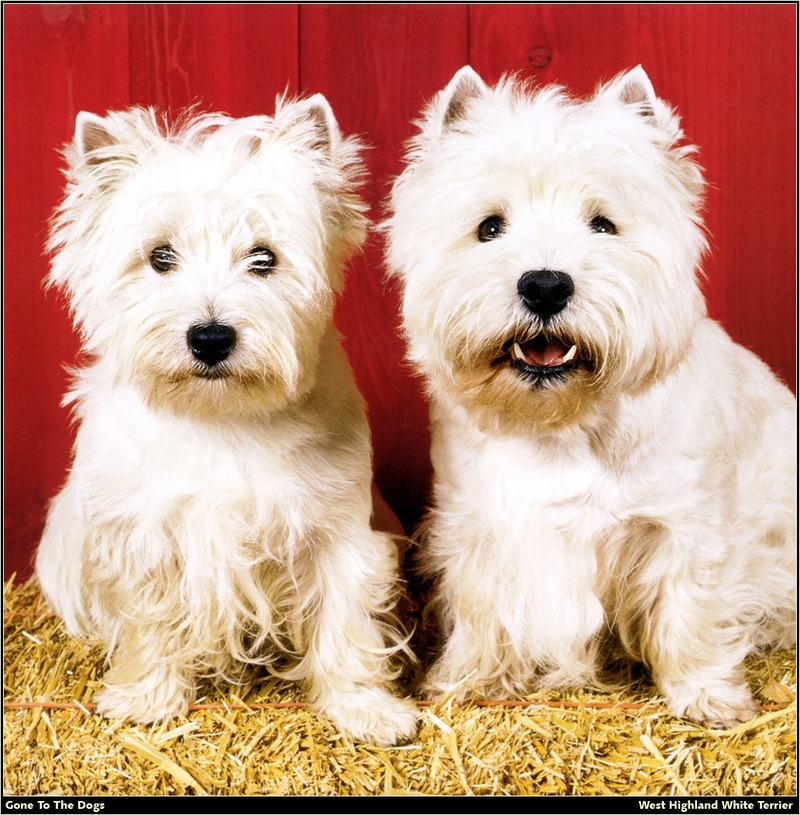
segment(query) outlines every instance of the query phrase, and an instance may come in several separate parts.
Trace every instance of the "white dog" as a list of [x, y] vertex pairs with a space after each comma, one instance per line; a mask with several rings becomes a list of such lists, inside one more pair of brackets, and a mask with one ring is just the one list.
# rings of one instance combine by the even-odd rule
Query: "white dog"
[[79, 424], [73, 464], [65, 487], [53, 502], [36, 561], [42, 589], [71, 632], [98, 638], [107, 646], [111, 664], [97, 706], [102, 713], [147, 722], [185, 713], [202, 675], [234, 676], [237, 664], [262, 664], [283, 676], [304, 682], [314, 707], [358, 738], [386, 746], [407, 740], [417, 732], [418, 710], [412, 701], [394, 696], [395, 658], [407, 647], [391, 616], [397, 585], [397, 555], [391, 537], [370, 531], [371, 449], [363, 405], [330, 318], [346, 258], [364, 240], [366, 207], [356, 193], [362, 169], [358, 142], [342, 137], [324, 97], [280, 103], [274, 117], [190, 116], [166, 132], [150, 110], [136, 108], [101, 117], [80, 113], [74, 143], [68, 150], [67, 196], [53, 224], [51, 282], [65, 288], [91, 364], [81, 372], [67, 401], [75, 401]]
[[771, 644], [786, 648], [795, 641], [796, 529], [795, 399], [752, 353], [736, 345], [706, 314], [696, 275], [705, 245], [699, 215], [703, 181], [673, 113], [655, 94], [641, 67], [616, 78], [583, 103], [550, 86], [536, 93], [509, 79], [491, 89], [467, 66], [427, 108], [391, 202], [389, 262], [404, 286], [403, 317], [412, 359], [426, 380], [432, 404], [434, 502], [421, 555], [425, 570], [437, 578], [436, 602], [447, 641], [428, 677], [431, 687], [463, 697], [471, 693], [491, 696], [597, 681], [610, 632], [629, 656], [648, 665], [672, 712], [717, 727], [750, 718], [755, 708], [741, 665], [748, 651]]

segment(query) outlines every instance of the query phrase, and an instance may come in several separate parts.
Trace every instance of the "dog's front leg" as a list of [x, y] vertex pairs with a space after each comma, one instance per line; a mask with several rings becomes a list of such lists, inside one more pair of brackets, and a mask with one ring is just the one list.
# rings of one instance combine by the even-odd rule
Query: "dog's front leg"
[[[540, 687], [580, 686], [595, 681], [595, 646], [604, 621], [602, 606], [594, 593], [595, 567], [587, 542], [578, 538], [572, 540], [545, 519], [545, 513], [538, 511], [520, 524], [506, 523], [498, 532], [469, 513], [440, 512], [426, 545], [424, 563], [437, 578], [437, 593], [433, 603], [446, 639], [443, 650], [427, 677], [428, 692], [436, 696], [501, 698], [530, 692]], [[496, 528], [509, 516], [494, 522]]]
[[196, 692], [194, 671], [189, 657], [181, 652], [176, 631], [151, 624], [139, 626], [129, 623], [123, 632], [120, 643], [111, 656], [111, 666], [104, 677], [105, 688], [96, 695], [97, 712], [111, 718], [126, 718], [145, 724], [186, 714]]
[[743, 659], [751, 648], [743, 609], [736, 602], [745, 594], [734, 586], [727, 588], [724, 546], [709, 545], [721, 535], [717, 528], [704, 530], [706, 545], [701, 544], [703, 534], [653, 525], [646, 536], [640, 529], [635, 543], [640, 550], [650, 553], [626, 574], [616, 601], [616, 620], [629, 653], [648, 666], [659, 689], [665, 696], [671, 713], [691, 719], [712, 728], [726, 728], [751, 718], [757, 710], [744, 674]]
[[684, 598], [684, 606], [673, 605], [670, 613], [665, 610], [655, 617], [650, 642], [646, 647], [646, 661], [650, 665], [656, 685], [665, 696], [671, 713], [691, 719], [711, 728], [728, 728], [752, 718], [757, 710], [746, 678], [742, 660], [744, 655], [735, 648], [728, 649], [713, 641], [715, 631], [724, 639], [726, 634], [718, 627], [698, 608], [688, 609]]
[[405, 648], [403, 637], [390, 621], [396, 578], [396, 553], [390, 536], [375, 532], [352, 530], [340, 538], [320, 541], [310, 561], [317, 597], [308, 635], [309, 647], [303, 663], [304, 676], [310, 699], [315, 708], [357, 739], [383, 746], [406, 743], [416, 735], [420, 713], [412, 700], [399, 698], [393, 691], [393, 681], [398, 672], [393, 658]]

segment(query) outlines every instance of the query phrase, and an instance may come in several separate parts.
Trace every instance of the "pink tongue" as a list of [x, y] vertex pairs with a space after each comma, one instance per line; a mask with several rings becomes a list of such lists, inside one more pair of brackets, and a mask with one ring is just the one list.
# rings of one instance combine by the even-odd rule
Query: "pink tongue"
[[569, 349], [560, 342], [552, 342], [539, 337], [521, 346], [525, 356], [525, 360], [528, 364], [541, 367], [547, 367], [562, 364], [564, 356]]

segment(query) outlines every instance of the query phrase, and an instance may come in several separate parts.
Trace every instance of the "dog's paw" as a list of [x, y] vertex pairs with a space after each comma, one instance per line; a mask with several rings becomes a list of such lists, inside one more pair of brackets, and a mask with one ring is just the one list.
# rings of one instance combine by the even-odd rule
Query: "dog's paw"
[[361, 688], [350, 692], [332, 694], [324, 702], [316, 705], [319, 712], [332, 720], [337, 726], [346, 731], [357, 740], [384, 747], [396, 746], [408, 743], [417, 735], [421, 714], [415, 703], [409, 699], [398, 698], [387, 691], [379, 688]]
[[701, 724], [710, 729], [728, 729], [753, 718], [757, 711], [757, 707], [749, 693], [746, 699], [735, 701], [729, 701], [717, 699], [708, 699], [700, 700], [686, 709], [684, 716]]
[[728, 729], [753, 718], [758, 710], [747, 684], [718, 682], [714, 682], [700, 688], [695, 686], [676, 683], [667, 692], [667, 696], [670, 712], [677, 716], [687, 718], [711, 729]]
[[159, 677], [146, 677], [140, 681], [116, 684], [112, 682], [107, 683], [105, 688], [95, 695], [97, 713], [109, 718], [125, 718], [141, 724], [148, 724], [186, 714], [194, 695], [194, 689], [172, 678]]

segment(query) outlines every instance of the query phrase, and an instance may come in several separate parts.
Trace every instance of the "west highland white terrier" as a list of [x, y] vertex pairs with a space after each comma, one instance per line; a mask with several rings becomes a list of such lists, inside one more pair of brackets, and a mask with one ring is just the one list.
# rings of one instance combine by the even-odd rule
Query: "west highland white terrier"
[[753, 354], [736, 344], [707, 314], [696, 276], [705, 244], [699, 213], [704, 182], [673, 111], [657, 97], [641, 66], [621, 75], [581, 102], [552, 86], [535, 92], [508, 77], [492, 89], [468, 66], [428, 106], [391, 199], [389, 263], [404, 285], [403, 318], [412, 359], [427, 382], [431, 403], [434, 497], [420, 556], [424, 573], [435, 577], [434, 601], [446, 640], [427, 680], [434, 692], [495, 697], [550, 687], [599, 683], [611, 634], [629, 657], [648, 666], [672, 713], [722, 728], [753, 716], [755, 707], [741, 664], [748, 651], [770, 645], [789, 648], [796, 640], [796, 404], [793, 396]]
[[314, 707], [357, 738], [387, 746], [413, 738], [419, 717], [416, 704], [395, 694], [396, 661], [408, 647], [392, 616], [398, 581], [397, 554], [391, 537], [370, 530], [371, 448], [364, 407], [331, 319], [346, 260], [366, 235], [365, 205], [356, 192], [362, 176], [359, 143], [342, 136], [326, 99], [318, 96], [279, 104], [275, 117], [232, 118], [213, 114], [189, 116], [169, 127], [148, 108], [78, 117], [74, 142], [67, 150], [67, 192], [53, 223], [51, 282], [66, 290], [89, 362], [64, 401], [74, 402], [79, 425], [69, 480], [52, 504], [35, 566], [44, 593], [71, 633], [98, 638], [107, 646], [111, 666], [97, 700], [100, 713], [148, 722], [186, 713], [202, 676], [235, 676], [236, 665], [262, 664], [281, 676], [304, 683]]

